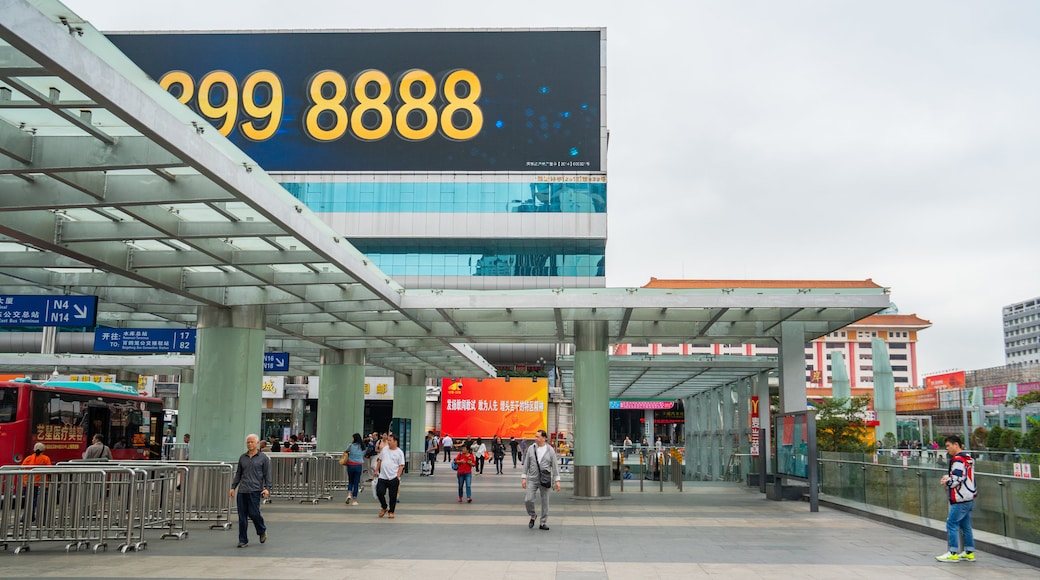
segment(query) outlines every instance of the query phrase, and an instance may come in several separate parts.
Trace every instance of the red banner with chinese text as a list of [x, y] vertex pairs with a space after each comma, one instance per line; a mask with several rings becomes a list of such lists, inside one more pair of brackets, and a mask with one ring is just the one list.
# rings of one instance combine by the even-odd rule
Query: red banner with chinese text
[[457, 439], [465, 437], [490, 437], [497, 435], [504, 437], [532, 438], [537, 429], [547, 429], [548, 378], [517, 378], [508, 380], [501, 378], [479, 380], [474, 378], [451, 379], [443, 378], [441, 396], [442, 403], [441, 434], [448, 434]]

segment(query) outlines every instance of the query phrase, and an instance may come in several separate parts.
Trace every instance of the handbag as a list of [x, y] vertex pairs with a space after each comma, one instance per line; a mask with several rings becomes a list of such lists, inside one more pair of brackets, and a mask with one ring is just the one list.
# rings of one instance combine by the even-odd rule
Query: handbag
[[540, 486], [546, 488], [550, 488], [552, 484], [552, 476], [550, 470], [540, 470], [539, 477], [539, 482]]
[[458, 463], [454, 461], [451, 463], [451, 467], [453, 471], [457, 471], [458, 469]]
[[348, 462], [349, 455], [348, 451], [344, 451], [338, 461], [339, 465], [344, 466], [346, 466]]

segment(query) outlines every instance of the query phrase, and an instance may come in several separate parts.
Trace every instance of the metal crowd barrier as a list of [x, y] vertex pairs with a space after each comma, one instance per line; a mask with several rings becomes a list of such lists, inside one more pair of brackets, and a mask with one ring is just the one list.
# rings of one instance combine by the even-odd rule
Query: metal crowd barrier
[[345, 466], [339, 465], [338, 462], [342, 454], [322, 452], [313, 454], [317, 459], [323, 485], [323, 491], [327, 496], [331, 496], [333, 491], [345, 491], [347, 488], [348, 479]]
[[190, 521], [208, 521], [213, 522], [208, 528], [228, 530], [232, 527], [231, 515], [233, 502], [228, 493], [233, 481], [235, 465], [223, 462], [188, 461], [175, 464], [187, 468], [187, 473], [180, 487], [184, 500], [185, 517]]
[[331, 500], [331, 495], [326, 491], [325, 470], [321, 467], [322, 462], [319, 457], [312, 454], [300, 453], [273, 453], [269, 455], [272, 471], [273, 484], [267, 501], [280, 498], [305, 502], [317, 503], [322, 500]]
[[[220, 528], [226, 530], [232, 528], [231, 515], [233, 502], [228, 493], [233, 480], [235, 465], [224, 462], [190, 461], [174, 462], [167, 461], [155, 462], [131, 460], [104, 463], [137, 468], [164, 468], [177, 470], [176, 484], [174, 488], [176, 495], [175, 500], [171, 503], [173, 511], [171, 517], [176, 526], [171, 526], [169, 532], [163, 535], [162, 539], [174, 537], [180, 539], [187, 536], [186, 530], [182, 533], [176, 530], [184, 530], [184, 521], [211, 521], [210, 529]], [[68, 464], [82, 465], [92, 460], [71, 460]], [[153, 523], [148, 527], [159, 527]]]
[[190, 444], [186, 443], [164, 443], [162, 447], [163, 451], [163, 459], [170, 461], [187, 461], [189, 457]]
[[0, 490], [3, 500], [0, 510], [0, 543], [5, 548], [10, 544], [17, 544], [13, 553], [28, 551], [32, 542], [65, 542], [66, 551], [92, 547], [94, 552], [107, 551], [109, 541], [120, 541], [118, 548], [121, 552], [142, 550], [147, 546], [143, 538], [145, 520], [141, 512], [149, 481], [146, 471], [114, 465], [98, 466], [31, 467], [9, 466], [0, 467]]
[[133, 469], [141, 475], [140, 488], [137, 498], [137, 504], [130, 506], [129, 517], [139, 524], [142, 529], [160, 529], [165, 530], [160, 539], [174, 538], [181, 539], [187, 538], [186, 521], [185, 496], [179, 493], [180, 482], [186, 478], [188, 472], [187, 468], [166, 462], [144, 461], [116, 461], [73, 460], [59, 463], [55, 467], [71, 466], [75, 467], [97, 465], [106, 467], [110, 465]]

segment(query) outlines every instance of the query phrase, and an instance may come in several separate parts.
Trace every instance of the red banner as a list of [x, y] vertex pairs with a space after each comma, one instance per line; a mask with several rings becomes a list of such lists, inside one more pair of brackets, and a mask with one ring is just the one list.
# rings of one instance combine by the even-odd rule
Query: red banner
[[457, 439], [465, 437], [492, 437], [496, 435], [503, 437], [532, 438], [537, 430], [547, 428], [548, 378], [483, 379], [467, 378], [457, 379], [443, 378], [441, 394], [442, 404], [441, 434], [448, 434]]
[[935, 390], [952, 389], [960, 389], [965, 387], [965, 371], [952, 372], [928, 376], [924, 378], [926, 388]]

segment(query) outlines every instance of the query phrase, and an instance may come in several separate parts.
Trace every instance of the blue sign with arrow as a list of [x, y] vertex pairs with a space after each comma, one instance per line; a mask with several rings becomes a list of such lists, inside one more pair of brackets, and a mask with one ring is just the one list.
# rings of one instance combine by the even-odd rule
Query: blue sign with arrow
[[268, 352], [264, 354], [263, 371], [266, 372], [288, 372], [289, 368], [289, 353], [285, 352]]
[[37, 326], [63, 326], [94, 327], [96, 323], [98, 296], [58, 296], [36, 295], [0, 295], [0, 327]]

